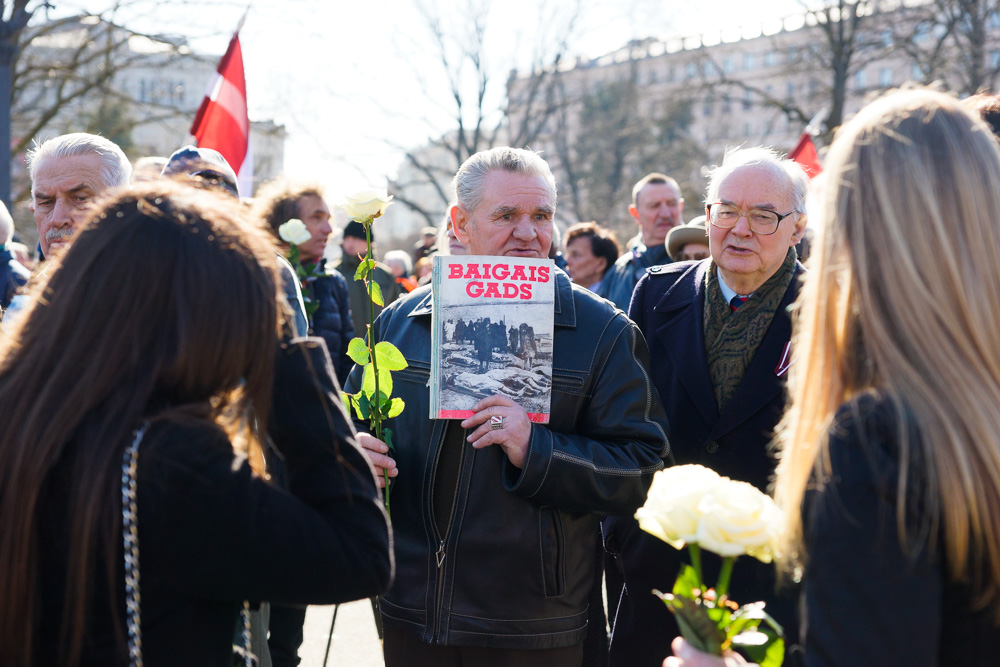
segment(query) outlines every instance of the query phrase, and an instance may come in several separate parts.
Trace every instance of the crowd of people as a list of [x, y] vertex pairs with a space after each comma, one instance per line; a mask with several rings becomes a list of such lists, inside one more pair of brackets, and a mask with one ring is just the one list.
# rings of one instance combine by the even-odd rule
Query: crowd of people
[[[786, 633], [788, 666], [994, 665], [1000, 648], [1000, 353], [994, 338], [1000, 319], [1000, 145], [987, 122], [1000, 115], [1000, 99], [983, 96], [964, 101], [916, 88], [893, 92], [870, 104], [837, 132], [818, 178], [767, 146], [731, 150], [710, 173], [702, 214], [684, 224], [681, 188], [670, 176], [654, 172], [636, 181], [629, 207], [638, 235], [623, 244], [598, 222], [579, 222], [558, 233], [555, 178], [541, 155], [503, 146], [474, 154], [455, 173], [453, 199], [439, 227], [424, 228], [412, 249], [388, 252], [369, 275], [381, 288], [385, 306], [374, 306], [355, 273], [375, 232], [352, 220], [340, 232], [340, 262], [324, 258], [335, 225], [321, 186], [279, 180], [242, 202], [235, 174], [219, 153], [194, 146], [135, 166], [107, 139], [79, 132], [48, 140], [27, 156], [38, 237], [37, 264], [13, 242], [10, 215], [0, 209], [0, 305], [4, 310], [0, 350], [0, 535], [0, 665], [224, 665], [236, 658], [279, 667], [297, 665], [305, 607], [376, 596], [386, 666], [712, 667], [747, 663], [738, 652], [708, 656], [683, 640], [675, 617], [651, 590], [669, 590], [688, 555], [642, 531], [633, 516], [658, 469], [693, 462], [772, 494], [785, 516], [777, 566], [740, 558], [728, 594], [740, 603], [760, 600]], [[550, 422], [540, 425], [506, 395], [483, 398], [463, 420], [429, 419], [433, 298], [428, 271], [433, 253], [556, 259]], [[360, 391], [364, 373], [346, 353], [354, 336], [393, 343], [408, 361], [392, 383], [406, 409], [389, 420], [393, 447], [350, 418], [339, 393]], [[723, 562], [706, 551], [699, 565], [713, 581]], [[386, 479], [392, 488], [392, 520], [381, 505]], [[461, 321], [454, 336], [487, 340]], [[502, 347], [515, 344], [514, 327], [500, 333]], [[285, 234], [293, 220], [304, 230], [294, 242]]]

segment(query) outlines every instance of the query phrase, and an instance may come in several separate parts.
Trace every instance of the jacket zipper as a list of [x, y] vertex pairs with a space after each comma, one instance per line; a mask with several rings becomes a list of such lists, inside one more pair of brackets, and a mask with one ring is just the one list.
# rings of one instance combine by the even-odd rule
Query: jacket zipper
[[[432, 629], [432, 643], [440, 643], [441, 608], [443, 600], [444, 566], [446, 555], [446, 544], [457, 503], [458, 489], [460, 488], [465, 454], [465, 447], [460, 448], [459, 473], [453, 493], [451, 505], [446, 524], [446, 530], [444, 534], [439, 536], [439, 545], [435, 555], [437, 568], [434, 603], [434, 621]], [[440, 456], [445, 437], [445, 431], [443, 428], [438, 450]], [[436, 522], [432, 518], [431, 524], [437, 534]], [[437, 473], [437, 466], [440, 461], [435, 461], [435, 478]], [[463, 430], [463, 443], [468, 432]], [[433, 509], [433, 498], [431, 505]]]

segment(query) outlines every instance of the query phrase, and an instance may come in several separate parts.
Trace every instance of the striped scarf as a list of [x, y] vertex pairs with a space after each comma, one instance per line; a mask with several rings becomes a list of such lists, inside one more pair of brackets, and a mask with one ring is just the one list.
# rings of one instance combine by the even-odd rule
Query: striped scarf
[[794, 274], [797, 256], [793, 246], [778, 270], [736, 311], [732, 311], [723, 294], [719, 285], [716, 265], [711, 261], [706, 274], [706, 294], [704, 310], [704, 329], [707, 360], [711, 380], [720, 412], [734, 394], [765, 335]]

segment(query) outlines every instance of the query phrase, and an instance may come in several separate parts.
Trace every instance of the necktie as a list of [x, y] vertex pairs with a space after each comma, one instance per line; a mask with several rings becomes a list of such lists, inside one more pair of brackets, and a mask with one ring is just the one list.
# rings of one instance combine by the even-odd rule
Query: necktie
[[734, 296], [730, 302], [731, 311], [735, 312], [749, 297]]

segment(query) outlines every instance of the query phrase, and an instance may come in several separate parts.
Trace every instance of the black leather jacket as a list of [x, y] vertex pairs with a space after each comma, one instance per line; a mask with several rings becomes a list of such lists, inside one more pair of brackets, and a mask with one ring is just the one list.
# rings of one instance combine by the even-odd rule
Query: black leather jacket
[[[424, 286], [386, 309], [376, 323], [377, 338], [394, 343], [408, 359], [409, 368], [395, 373], [393, 393], [407, 403], [402, 414], [388, 423], [394, 434], [399, 474], [392, 487], [391, 508], [397, 573], [394, 585], [380, 600], [384, 622], [408, 629], [427, 643], [523, 649], [543, 649], [576, 645], [586, 634], [588, 595], [594, 580], [601, 514], [630, 514], [643, 503], [652, 476], [668, 455], [667, 422], [649, 378], [647, 347], [636, 326], [608, 302], [572, 284], [563, 272], [556, 271], [553, 389], [549, 425], [534, 424], [524, 469], [513, 467], [499, 446], [465, 450], [460, 467], [458, 490], [447, 533], [440, 535], [433, 515], [435, 472], [447, 422], [428, 419], [431, 340], [431, 293]], [[353, 392], [360, 385], [360, 369], [353, 370], [347, 389]]]

